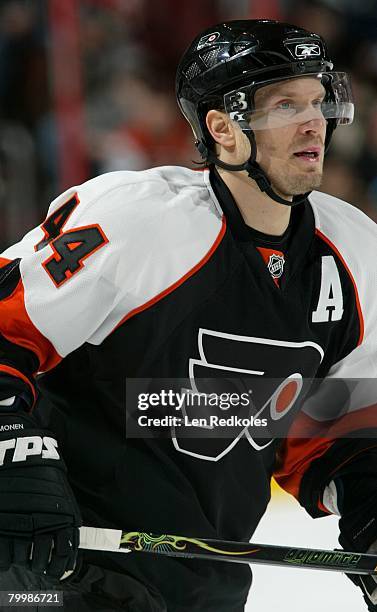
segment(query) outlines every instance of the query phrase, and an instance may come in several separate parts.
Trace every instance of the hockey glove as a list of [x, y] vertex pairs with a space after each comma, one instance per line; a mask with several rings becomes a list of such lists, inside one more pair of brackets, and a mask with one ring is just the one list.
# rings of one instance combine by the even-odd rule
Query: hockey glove
[[[349, 474], [335, 480], [341, 517], [339, 523], [340, 533], [339, 542], [344, 549], [366, 552], [373, 554], [377, 553], [377, 475], [365, 474]], [[362, 589], [369, 612], [377, 612], [377, 577], [369, 576], [358, 576], [354, 574], [348, 576], [354, 583]]]
[[66, 476], [66, 467], [60, 455], [54, 436], [47, 431], [39, 429], [32, 416], [21, 411], [13, 413], [0, 414], [0, 570], [5, 571], [13, 564], [24, 566], [39, 574], [45, 574], [62, 579], [74, 570], [79, 540], [80, 513]]

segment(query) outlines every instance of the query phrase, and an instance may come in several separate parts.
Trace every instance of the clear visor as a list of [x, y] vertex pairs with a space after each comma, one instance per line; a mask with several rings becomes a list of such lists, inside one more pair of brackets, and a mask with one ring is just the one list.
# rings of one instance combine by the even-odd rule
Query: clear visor
[[260, 130], [280, 128], [295, 124], [299, 124], [315, 120], [324, 121], [335, 119], [338, 124], [351, 124], [354, 116], [354, 106], [351, 88], [347, 73], [334, 73], [307, 74], [301, 77], [272, 81], [256, 90], [254, 85], [247, 86], [231, 92], [224, 96], [224, 107], [234, 121], [247, 120], [252, 130]]

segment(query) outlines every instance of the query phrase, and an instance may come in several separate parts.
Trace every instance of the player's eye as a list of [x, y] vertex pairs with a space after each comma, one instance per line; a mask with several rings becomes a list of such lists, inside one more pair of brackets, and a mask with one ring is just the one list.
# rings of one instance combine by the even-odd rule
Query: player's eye
[[[272, 110], [276, 113], [280, 114], [289, 115], [299, 114], [301, 112], [305, 111], [306, 105], [304, 104], [299, 104], [289, 100], [284, 100], [277, 103]], [[320, 99], [316, 99], [311, 102], [312, 108], [317, 110], [321, 110], [323, 101], [320, 97]]]
[[277, 107], [280, 110], [290, 110], [294, 109], [294, 105], [291, 102], [287, 101], [283, 101], [278, 104]]
[[296, 113], [297, 111], [296, 104], [293, 102], [288, 100], [284, 100], [279, 102], [275, 104], [273, 108], [271, 109], [274, 114], [287, 115], [292, 115]]

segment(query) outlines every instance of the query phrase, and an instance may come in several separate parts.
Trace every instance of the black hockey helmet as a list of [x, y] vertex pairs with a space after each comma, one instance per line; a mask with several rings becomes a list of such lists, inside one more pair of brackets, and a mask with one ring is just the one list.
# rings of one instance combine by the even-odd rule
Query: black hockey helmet
[[[197, 147], [203, 159], [230, 170], [247, 170], [250, 177], [255, 180], [260, 188], [278, 202], [291, 205], [303, 201], [308, 194], [294, 197], [293, 202], [283, 200], [272, 189], [270, 181], [256, 161], [256, 148], [253, 130], [258, 129], [257, 123], [252, 121], [254, 106], [254, 96], [257, 89], [274, 82], [310, 75], [319, 78], [327, 93], [322, 104], [322, 112], [327, 121], [325, 148], [329, 145], [333, 131], [339, 123], [351, 123], [353, 118], [353, 102], [347, 75], [333, 71], [333, 64], [329, 58], [325, 43], [319, 35], [289, 24], [268, 20], [238, 20], [218, 24], [204, 31], [195, 38], [184, 54], [178, 66], [176, 80], [176, 93], [179, 106], [183, 114], [190, 124], [194, 134]], [[251, 153], [249, 160], [243, 164], [236, 165], [226, 164], [218, 159], [214, 151], [213, 141], [206, 126], [206, 114], [211, 109], [225, 110], [237, 122], [250, 141]]]

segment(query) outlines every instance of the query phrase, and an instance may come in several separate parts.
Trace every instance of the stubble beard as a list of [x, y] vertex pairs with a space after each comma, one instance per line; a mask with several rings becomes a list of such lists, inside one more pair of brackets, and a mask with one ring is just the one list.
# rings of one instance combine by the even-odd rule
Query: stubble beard
[[322, 182], [323, 173], [322, 169], [305, 173], [304, 172], [292, 174], [288, 172], [286, 174], [280, 173], [270, 178], [273, 186], [281, 194], [286, 197], [299, 195], [319, 188]]
[[[323, 176], [323, 156], [316, 166], [300, 171], [295, 163], [292, 164], [289, 158], [284, 166], [283, 161], [283, 156], [280, 160], [277, 146], [271, 143], [267, 146], [264, 146], [264, 154], [261, 154], [261, 158], [257, 160], [266, 173], [274, 189], [279, 195], [285, 199], [289, 199], [293, 196], [302, 194], [319, 188], [321, 184]], [[302, 149], [309, 145], [306, 143], [302, 143]], [[299, 150], [300, 146], [298, 143], [295, 149]], [[275, 157], [279, 163], [274, 163]]]
[[300, 174], [278, 177], [272, 179], [272, 182], [279, 191], [287, 196], [294, 196], [309, 191], [313, 191], [313, 189], [317, 189], [321, 186], [322, 180], [322, 172], [312, 172], [304, 175]]

